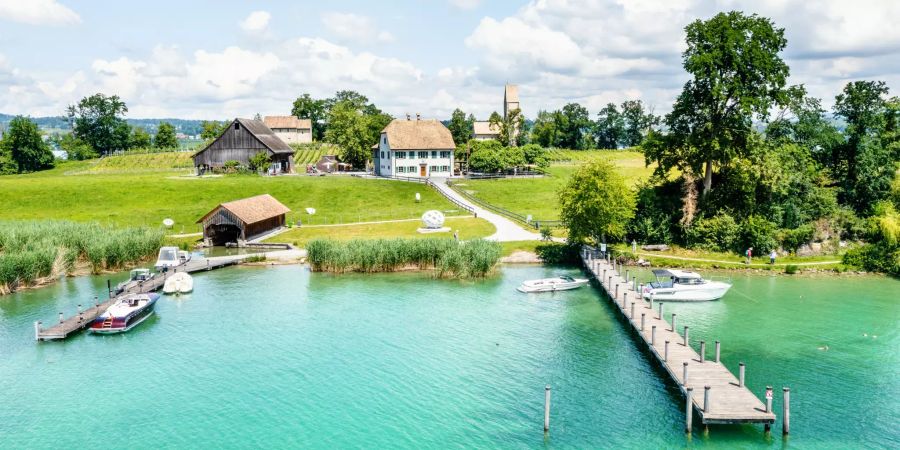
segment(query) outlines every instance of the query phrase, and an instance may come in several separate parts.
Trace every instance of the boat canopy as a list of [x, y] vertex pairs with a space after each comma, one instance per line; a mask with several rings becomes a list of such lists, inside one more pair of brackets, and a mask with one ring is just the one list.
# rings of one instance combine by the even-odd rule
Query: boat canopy
[[656, 269], [652, 271], [656, 277], [672, 277], [680, 279], [703, 279], [698, 273], [678, 270], [670, 269], [669, 270], [663, 269]]

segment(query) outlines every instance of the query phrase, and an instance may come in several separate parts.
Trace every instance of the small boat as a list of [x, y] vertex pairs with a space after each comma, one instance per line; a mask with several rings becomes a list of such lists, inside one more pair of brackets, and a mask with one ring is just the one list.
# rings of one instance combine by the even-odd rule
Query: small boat
[[522, 292], [526, 293], [541, 292], [548, 292], [575, 289], [587, 284], [590, 280], [586, 279], [574, 278], [570, 276], [559, 276], [559, 277], [525, 281], [516, 289]]
[[178, 251], [178, 255], [179, 263], [182, 264], [186, 263], [186, 262], [190, 261], [191, 257], [191, 253], [187, 251]]
[[118, 300], [92, 322], [88, 330], [93, 333], [108, 334], [125, 332], [133, 328], [148, 318], [153, 312], [154, 306], [160, 295], [153, 293], [145, 293], [143, 294], [132, 294], [124, 297]]
[[131, 270], [129, 279], [120, 283], [116, 287], [115, 294], [117, 295], [123, 292], [129, 284], [139, 282], [150, 280], [153, 276], [150, 270], [145, 268], [138, 268]]
[[172, 267], [178, 266], [181, 262], [178, 255], [179, 250], [178, 247], [162, 247], [159, 252], [157, 261], [155, 267], [157, 271], [162, 271]]
[[193, 279], [187, 272], [179, 272], [167, 277], [163, 287], [163, 293], [168, 294], [179, 294], [192, 292], [193, 286]]
[[720, 299], [725, 295], [732, 285], [726, 282], [705, 280], [699, 273], [677, 270], [658, 270], [652, 270], [658, 281], [645, 285], [642, 294], [643, 298], [651, 298], [658, 301], [708, 301]]

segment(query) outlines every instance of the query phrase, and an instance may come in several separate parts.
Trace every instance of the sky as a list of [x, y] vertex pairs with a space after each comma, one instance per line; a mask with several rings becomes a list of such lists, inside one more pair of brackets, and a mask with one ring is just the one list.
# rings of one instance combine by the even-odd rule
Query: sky
[[400, 118], [408, 113], [445, 120], [456, 107], [485, 120], [492, 111], [502, 111], [503, 85], [507, 82], [520, 85], [520, 101], [526, 117], [573, 102], [584, 104], [594, 116], [605, 103], [641, 99], [658, 113], [666, 113], [688, 77], [681, 65], [685, 25], [723, 11], [738, 10], [768, 17], [785, 30], [788, 43], [783, 56], [791, 68], [790, 84], [803, 84], [829, 108], [841, 88], [850, 80], [875, 79], [886, 81], [896, 96], [900, 87], [900, 0], [484, 0], [300, 1], [224, 0], [210, 1], [0, 0], [0, 112], [33, 116], [62, 115], [66, 106], [96, 92], [119, 95], [128, 104], [130, 118], [225, 119], [290, 113], [292, 101], [304, 92], [323, 99], [344, 88], [359, 91], [388, 113]]

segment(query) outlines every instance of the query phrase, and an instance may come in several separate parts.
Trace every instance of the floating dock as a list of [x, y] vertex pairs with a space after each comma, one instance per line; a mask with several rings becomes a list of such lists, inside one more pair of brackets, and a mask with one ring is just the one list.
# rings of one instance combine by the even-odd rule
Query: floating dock
[[663, 303], [644, 300], [638, 293], [641, 288], [634, 279], [628, 280], [628, 272], [624, 277], [620, 274], [615, 259], [611, 261], [592, 248], [586, 246], [581, 253], [582, 262], [596, 280], [655, 359], [685, 395], [685, 429], [690, 432], [694, 412], [699, 415], [702, 424], [764, 423], [767, 431], [776, 418], [771, 406], [772, 390], [767, 388], [765, 405], [744, 384], [744, 367], [741, 363], [739, 377], [735, 377], [720, 361], [720, 342], [715, 342], [714, 358], [706, 359], [706, 342], [699, 342], [699, 352], [694, 350], [693, 344], [689, 339], [689, 327], [684, 327], [683, 334], [679, 334], [676, 325], [664, 320]]
[[[65, 339], [71, 335], [85, 328], [111, 305], [124, 296], [137, 293], [150, 292], [160, 289], [164, 285], [167, 275], [162, 273], [156, 273], [153, 277], [145, 281], [128, 283], [123, 292], [116, 297], [112, 297], [101, 303], [97, 302], [82, 311], [80, 304], [78, 310], [73, 316], [65, 318], [64, 313], [60, 311], [58, 322], [47, 328], [43, 328], [43, 322], [35, 322], [35, 337], [36, 341]], [[194, 273], [195, 272], [211, 270], [240, 263], [243, 259], [256, 255], [250, 254], [239, 255], [203, 258], [194, 258], [178, 266], [171, 269], [171, 273], [180, 272]]]

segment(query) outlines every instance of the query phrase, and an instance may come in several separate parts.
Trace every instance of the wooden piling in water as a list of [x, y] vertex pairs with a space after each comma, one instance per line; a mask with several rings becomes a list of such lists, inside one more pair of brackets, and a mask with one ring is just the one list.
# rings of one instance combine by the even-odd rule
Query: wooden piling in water
[[715, 343], [715, 361], [716, 363], [720, 363], [720, 341], [716, 340]]
[[690, 346], [689, 345], [689, 328], [688, 326], [684, 326], [683, 341], [683, 345], [686, 347]]
[[710, 391], [711, 387], [709, 385], [705, 385], [707, 386], [704, 386], [704, 405], [703, 410], [705, 413], [709, 413], [711, 404], [710, 403]]
[[630, 317], [633, 318], [635, 317], [635, 303], [633, 302], [632, 301], [631, 306]]
[[692, 417], [693, 413], [692, 406], [692, 393], [693, 389], [690, 387], [686, 387], [686, 392], [685, 415], [685, 433], [691, 433], [692, 429]]
[[668, 362], [669, 346], [670, 341], [669, 340], [665, 340], [664, 345], [664, 361]]
[[643, 332], [645, 329], [645, 313], [642, 313], [641, 316], [641, 331]]
[[42, 321], [36, 321], [34, 324], [35, 338], [36, 342], [40, 340], [40, 334]]
[[790, 427], [790, 389], [787, 387], [783, 387], [783, 412], [782, 416], [783, 430], [783, 435], [788, 435]]
[[548, 432], [550, 425], [550, 413], [551, 391], [551, 387], [548, 383], [545, 388], [545, 397], [544, 420], [544, 432]]
[[682, 384], [686, 386], [687, 385], [688, 375], [688, 367], [689, 363], [685, 360], [683, 363], [683, 373]]
[[706, 345], [704, 340], [700, 340], [700, 362], [703, 363], [705, 362], [705, 357]]
[[651, 328], [651, 346], [655, 346], [656, 327], [654, 324]]
[[671, 331], [675, 332], [676, 328], [677, 318], [677, 314], [675, 313], [674, 312], [671, 316]]
[[742, 361], [739, 364], [739, 387], [743, 388], [745, 385], [745, 365]]
[[663, 318], [663, 306], [664, 306], [663, 302], [659, 302], [659, 304], [658, 319], [662, 320]]

